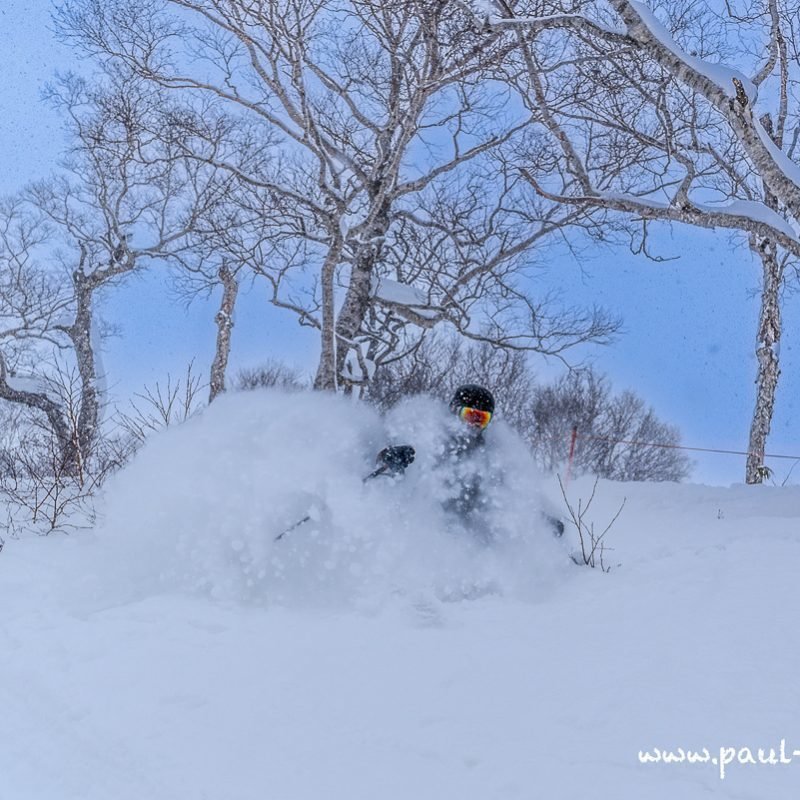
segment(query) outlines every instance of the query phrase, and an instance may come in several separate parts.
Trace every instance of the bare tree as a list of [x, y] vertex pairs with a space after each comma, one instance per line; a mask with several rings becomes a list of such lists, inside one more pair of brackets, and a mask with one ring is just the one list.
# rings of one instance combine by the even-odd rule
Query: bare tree
[[112, 445], [116, 461], [123, 465], [145, 443], [149, 436], [162, 430], [179, 425], [186, 421], [203, 407], [200, 397], [200, 392], [205, 386], [202, 380], [194, 371], [194, 364], [190, 361], [183, 376], [176, 378], [169, 374], [163, 382], [158, 381], [152, 386], [145, 386], [143, 391], [136, 393], [125, 408], [116, 410], [114, 422], [119, 433]]
[[574, 428], [578, 436], [574, 456], [573, 471], [577, 474], [586, 473], [614, 480], [653, 481], [678, 481], [686, 479], [691, 471], [691, 462], [680, 450], [680, 435], [678, 429], [661, 421], [643, 399], [629, 391], [614, 395], [607, 379], [588, 369], [569, 373], [552, 384], [537, 387], [531, 404], [530, 425], [525, 432], [542, 467], [547, 471], [559, 470], [567, 462]]
[[243, 369], [238, 373], [234, 382], [234, 388], [238, 391], [249, 391], [257, 389], [278, 388], [295, 391], [311, 388], [309, 380], [303, 378], [300, 371], [281, 362], [273, 360], [259, 367]]
[[[104, 379], [97, 362], [98, 325], [95, 303], [98, 292], [145, 265], [169, 259], [182, 261], [193, 256], [195, 223], [226, 189], [209, 169], [181, 156], [185, 148], [177, 146], [170, 123], [174, 111], [153, 88], [136, 79], [113, 73], [105, 84], [92, 86], [70, 75], [51, 90], [51, 99], [67, 116], [74, 143], [58, 176], [36, 183], [0, 211], [0, 226], [6, 233], [0, 240], [0, 261], [9, 265], [9, 280], [0, 291], [1, 314], [10, 321], [0, 335], [0, 398], [44, 413], [57, 439], [65, 469], [74, 474], [84, 472], [98, 438]], [[80, 386], [75, 425], [70, 427], [64, 402], [47, 390], [53, 358], [46, 358], [48, 350], [73, 361]]]
[[0, 204], [0, 400], [37, 410], [49, 421], [64, 463], [75, 466], [76, 454], [67, 419], [58, 401], [49, 394], [43, 376], [34, 374], [35, 366], [40, 363], [47, 345], [58, 346], [59, 340], [56, 325], [69, 310], [71, 299], [54, 274], [39, 271], [35, 259], [35, 252], [47, 240], [48, 230], [42, 219], [28, 213], [22, 200], [8, 200]]
[[[236, 219], [246, 221], [247, 235], [234, 234], [239, 254], [272, 285], [272, 302], [297, 313], [302, 323], [319, 330], [322, 351], [314, 385], [322, 390], [363, 383], [392, 347], [412, 348], [419, 333], [407, 332], [408, 323], [428, 327], [446, 319], [467, 335], [487, 338], [501, 345], [558, 351], [580, 340], [606, 341], [617, 325], [600, 313], [548, 315], [546, 301], [531, 298], [509, 277], [531, 246], [581, 214], [554, 206], [525, 215], [506, 205], [521, 179], [500, 171], [487, 203], [474, 176], [498, 172], [497, 157], [528, 130], [533, 116], [510, 105], [506, 88], [491, 81], [493, 69], [518, 44], [504, 33], [484, 35], [470, 24], [472, 16], [453, 0], [410, 0], [406, 2], [291, 0], [287, 3], [201, 0], [65, 0], [57, 17], [63, 34], [100, 58], [110, 59], [163, 88], [181, 92], [206, 104], [198, 120], [213, 112], [237, 118], [237, 147], [191, 141], [195, 158], [235, 175], [242, 183]], [[410, 271], [399, 258], [411, 238], [419, 242]], [[451, 220], [447, 214], [461, 199], [468, 210]], [[264, 150], [279, 144], [282, 155], [266, 159]], [[465, 197], [451, 194], [460, 179]]]
[[756, 348], [758, 364], [756, 409], [752, 420], [746, 478], [751, 483], [763, 479], [763, 456], [770, 425], [779, 370], [777, 354], [781, 329], [779, 295], [786, 270], [800, 257], [800, 240], [796, 232], [800, 211], [800, 170], [795, 161], [799, 115], [795, 98], [798, 75], [795, 55], [800, 44], [797, 3], [771, 0], [715, 6], [690, 0], [654, 6], [628, 0], [533, 3], [489, 0], [477, 10], [489, 36], [504, 30], [515, 37], [520, 48], [506, 66], [524, 101], [537, 109], [552, 144], [542, 170], [531, 159], [522, 172], [539, 196], [582, 209], [607, 225], [626, 218], [633, 248], [648, 255], [648, 223], [662, 221], [725, 229], [745, 237], [763, 268], [761, 312]]
[[110, 472], [120, 466], [106, 441], [99, 439], [93, 442], [91, 453], [81, 452], [73, 462], [64, 457], [64, 436], [70, 444], [78, 442], [81, 413], [82, 385], [77, 368], [56, 357], [45, 378], [35, 379], [36, 387], [29, 393], [45, 395], [54, 406], [57, 425], [52, 417], [41, 415], [38, 406], [22, 403], [3, 404], [3, 418], [9, 423], [0, 452], [0, 495], [3, 499], [8, 529], [16, 534], [25, 531], [46, 535], [58, 531], [64, 532], [84, 526], [93, 520], [92, 497]]

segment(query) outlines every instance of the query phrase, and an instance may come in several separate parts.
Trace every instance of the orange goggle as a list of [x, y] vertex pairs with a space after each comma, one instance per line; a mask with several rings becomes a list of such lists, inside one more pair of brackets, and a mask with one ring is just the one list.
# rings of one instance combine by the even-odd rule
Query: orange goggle
[[488, 425], [492, 417], [492, 413], [487, 411], [482, 410], [466, 406], [464, 406], [459, 409], [458, 415], [460, 419], [469, 425], [485, 429]]

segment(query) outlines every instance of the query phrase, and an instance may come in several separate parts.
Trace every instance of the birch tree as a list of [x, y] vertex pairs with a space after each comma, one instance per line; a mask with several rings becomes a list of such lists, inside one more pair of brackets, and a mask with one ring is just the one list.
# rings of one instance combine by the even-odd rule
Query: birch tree
[[[186, 259], [192, 254], [194, 225], [215, 201], [221, 190], [208, 170], [181, 156], [169, 134], [171, 109], [143, 82], [117, 75], [104, 87], [93, 86], [70, 76], [51, 90], [51, 100], [65, 113], [74, 142], [58, 175], [30, 186], [20, 197], [5, 204], [0, 222], [5, 234], [0, 240], [0, 262], [9, 268], [0, 293], [1, 314], [11, 319], [0, 334], [0, 399], [44, 412], [59, 443], [62, 464], [69, 474], [81, 477], [97, 442], [105, 381], [98, 362], [99, 321], [96, 306], [98, 294], [135, 271], [166, 259]], [[72, 415], [47, 386], [52, 384], [53, 359], [47, 353], [76, 369], [78, 398]]]
[[[18, 199], [3, 201], [0, 205], [0, 400], [38, 411], [47, 419], [64, 463], [75, 464], [75, 446], [68, 421], [57, 399], [52, 396], [42, 378], [33, 376], [33, 369], [40, 361], [44, 346], [58, 346], [60, 338], [56, 330], [57, 325], [70, 308], [70, 297], [53, 274], [41, 272], [34, 261], [34, 254], [47, 238], [47, 231], [41, 219], [28, 214], [24, 203]], [[5, 414], [14, 415], [10, 409], [6, 409]]]
[[[399, 302], [399, 291], [385, 291], [391, 284], [388, 250], [412, 229], [427, 236], [450, 235], [453, 254], [464, 244], [427, 215], [414, 213], [427, 203], [421, 196], [443, 191], [442, 186], [473, 164], [491, 170], [488, 158], [520, 138], [531, 124], [531, 113], [509, 105], [506, 86], [493, 80], [493, 70], [517, 44], [510, 36], [475, 30], [470, 13], [454, 0], [410, 0], [399, 4], [368, 0], [295, 0], [256, 3], [234, 0], [66, 0], [57, 18], [63, 34], [97, 57], [113, 61], [165, 89], [182, 93], [246, 124], [247, 133], [241, 145], [224, 155], [215, 147], [198, 148], [196, 157], [237, 177], [258, 199], [252, 206], [277, 210], [298, 241], [292, 260], [254, 265], [272, 285], [274, 301], [320, 332], [321, 353], [315, 388], [333, 389], [362, 380], [376, 351], [376, 331], [401, 330], [409, 320], [427, 325], [453, 320], [460, 314], [429, 290], [434, 281], [404, 292], [410, 303]], [[518, 346], [540, 347], [546, 319], [541, 302], [500, 281], [501, 309], [488, 303], [488, 319], [460, 318], [461, 327], [476, 335], [499, 315], [518, 302], [516, 322], [527, 326], [513, 333]], [[506, 250], [501, 246], [482, 264], [463, 265], [455, 280], [462, 294], [479, 293], [492, 272], [519, 257], [555, 226], [555, 214], [547, 223], [530, 225]], [[557, 349], [576, 339], [607, 339], [615, 324], [599, 315], [573, 318]], [[274, 148], [275, 137], [281, 154], [267, 164], [260, 158], [267, 142]], [[270, 241], [273, 234], [254, 231], [257, 241]], [[545, 336], [558, 337], [558, 326], [551, 326]]]
[[768, 0], [712, 6], [692, 0], [654, 5], [628, 0], [533, 3], [492, 0], [474, 8], [490, 36], [505, 30], [520, 43], [516, 57], [509, 60], [509, 70], [526, 104], [541, 110], [541, 120], [550, 137], [555, 173], [545, 174], [530, 162], [521, 170], [539, 196], [591, 212], [598, 221], [626, 219], [637, 250], [648, 254], [648, 223], [660, 221], [729, 230], [748, 243], [763, 272], [760, 320], [756, 346], [758, 363], [757, 396], [751, 428], [746, 481], [759, 482], [765, 474], [763, 463], [779, 372], [778, 353], [781, 331], [780, 294], [787, 268], [800, 254], [800, 169], [796, 162], [798, 125], [796, 52], [800, 43], [797, 3]]
[[231, 345], [231, 336], [234, 323], [234, 310], [239, 289], [239, 285], [236, 274], [224, 263], [219, 270], [219, 280], [222, 287], [222, 296], [220, 302], [220, 307], [215, 317], [215, 322], [217, 326], [217, 337], [214, 357], [211, 368], [210, 381], [209, 404], [225, 389], [225, 380]]

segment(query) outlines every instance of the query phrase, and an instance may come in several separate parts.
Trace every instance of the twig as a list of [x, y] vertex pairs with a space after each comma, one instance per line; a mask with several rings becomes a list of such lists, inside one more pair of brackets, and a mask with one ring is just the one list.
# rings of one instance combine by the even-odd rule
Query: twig
[[[599, 568], [604, 572], [609, 572], [611, 568], [605, 564], [604, 555], [606, 550], [613, 550], [606, 547], [604, 541], [605, 536], [617, 521], [624, 508], [627, 498], [623, 498], [621, 505], [600, 535], [595, 534], [594, 522], [587, 522], [585, 518], [594, 500], [599, 478], [595, 478], [590, 495], [584, 506], [582, 497], [578, 499], [577, 510], [569, 500], [560, 475], [557, 475], [559, 486], [572, 523], [577, 530], [581, 549], [581, 558], [583, 564], [592, 568]], [[570, 556], [573, 562], [580, 565], [580, 562], [574, 554]]]

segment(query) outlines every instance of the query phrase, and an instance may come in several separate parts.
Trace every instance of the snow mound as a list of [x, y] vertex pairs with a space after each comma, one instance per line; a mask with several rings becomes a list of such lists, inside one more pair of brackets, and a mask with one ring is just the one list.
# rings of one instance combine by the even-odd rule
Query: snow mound
[[[494, 542], [490, 547], [462, 528], [443, 509], [452, 476], [440, 466], [447, 438], [459, 424], [439, 403], [421, 397], [405, 402], [383, 420], [371, 407], [347, 398], [311, 393], [260, 391], [225, 396], [184, 425], [157, 435], [108, 485], [99, 533], [105, 590], [121, 601], [172, 591], [199, 593], [221, 600], [259, 604], [376, 608], [395, 597], [454, 600], [490, 593], [531, 600], [548, 593], [562, 572], [570, 569], [564, 545], [554, 538], [540, 512], [543, 505], [542, 482], [524, 444], [499, 421], [487, 433], [485, 483], [493, 498], [485, 520]], [[388, 444], [414, 444], [418, 457], [401, 480], [381, 476], [364, 484], [363, 477], [374, 469], [376, 452]], [[277, 536], [308, 515], [309, 519], [276, 540]]]

